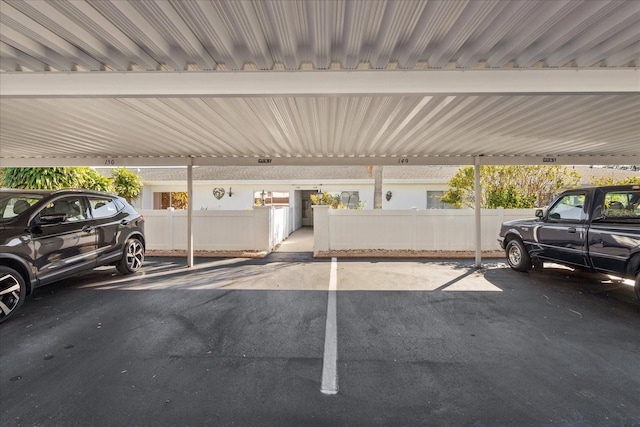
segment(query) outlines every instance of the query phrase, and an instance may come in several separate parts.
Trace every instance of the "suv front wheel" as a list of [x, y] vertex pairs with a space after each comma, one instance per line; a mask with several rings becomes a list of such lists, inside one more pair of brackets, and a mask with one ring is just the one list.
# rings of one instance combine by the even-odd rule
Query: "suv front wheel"
[[0, 266], [0, 323], [1, 323], [9, 319], [22, 305], [26, 296], [26, 287], [24, 279], [18, 272], [11, 268], [3, 266]]
[[123, 252], [123, 256], [119, 262], [116, 265], [117, 270], [122, 274], [130, 274], [134, 273], [140, 269], [144, 260], [144, 247], [141, 241], [136, 238], [129, 238], [126, 243]]

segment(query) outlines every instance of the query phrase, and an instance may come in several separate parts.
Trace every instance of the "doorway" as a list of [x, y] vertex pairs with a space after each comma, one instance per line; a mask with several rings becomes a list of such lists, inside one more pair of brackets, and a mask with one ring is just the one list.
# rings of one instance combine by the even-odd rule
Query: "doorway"
[[318, 192], [314, 190], [301, 190], [301, 202], [300, 206], [301, 224], [304, 227], [313, 227], [313, 212], [311, 200], [311, 195]]

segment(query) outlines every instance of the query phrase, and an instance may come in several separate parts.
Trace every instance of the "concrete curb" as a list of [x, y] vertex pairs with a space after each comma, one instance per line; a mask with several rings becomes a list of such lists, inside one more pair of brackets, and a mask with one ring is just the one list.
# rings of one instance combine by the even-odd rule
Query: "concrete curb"
[[[400, 250], [339, 250], [315, 252], [312, 257], [321, 259], [337, 257], [335, 258], [406, 258], [457, 259], [471, 259], [475, 258], [475, 252], [471, 251], [422, 251]], [[264, 258], [271, 253], [278, 253], [277, 249], [273, 252], [259, 251], [201, 251], [194, 251], [194, 256], [204, 258], [239, 258], [260, 259]], [[156, 257], [187, 257], [186, 250], [147, 250], [145, 256]], [[480, 254], [484, 258], [504, 258], [504, 251], [484, 251]]]

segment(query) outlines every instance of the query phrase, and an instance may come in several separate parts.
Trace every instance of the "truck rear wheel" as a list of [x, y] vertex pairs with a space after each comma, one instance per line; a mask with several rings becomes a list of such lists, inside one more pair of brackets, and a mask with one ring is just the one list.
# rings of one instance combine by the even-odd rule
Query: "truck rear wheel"
[[531, 269], [532, 265], [531, 259], [523, 243], [517, 238], [509, 241], [505, 249], [507, 261], [511, 268], [517, 271], [525, 272]]

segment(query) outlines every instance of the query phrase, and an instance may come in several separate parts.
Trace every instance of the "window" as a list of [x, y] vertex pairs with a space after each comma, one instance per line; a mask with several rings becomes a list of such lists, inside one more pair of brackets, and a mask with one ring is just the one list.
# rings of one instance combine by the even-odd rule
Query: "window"
[[188, 209], [188, 199], [187, 192], [154, 192], [154, 209], [167, 209], [171, 207], [175, 209]]
[[68, 197], [57, 199], [47, 205], [41, 212], [41, 216], [54, 215], [64, 215], [64, 222], [71, 222], [88, 219], [86, 218], [88, 217], [80, 196], [71, 196], [73, 197]]
[[604, 210], [603, 214], [606, 219], [640, 219], [640, 191], [636, 190], [631, 190], [629, 191], [619, 191], [606, 193], [604, 200]]
[[560, 220], [581, 221], [586, 219], [586, 214], [584, 208], [584, 204], [586, 196], [584, 193], [577, 193], [575, 194], [569, 194], [564, 196], [551, 207], [548, 214], [548, 218], [552, 220]]
[[355, 209], [359, 208], [360, 201], [359, 196], [359, 191], [342, 191], [340, 194], [340, 204], [344, 206], [348, 209]]
[[104, 198], [92, 197], [88, 199], [91, 206], [92, 214], [94, 218], [107, 218], [116, 215], [118, 211], [118, 207], [112, 198]]
[[443, 191], [427, 191], [427, 198], [426, 209], [451, 209], [455, 208], [451, 205], [438, 200], [447, 192]]
[[254, 205], [257, 206], [289, 206], [289, 192], [267, 191], [263, 190], [254, 192]]
[[16, 195], [9, 194], [5, 195], [0, 195], [0, 220], [10, 219], [20, 214], [39, 201], [42, 196], [34, 195], [20, 194]]

